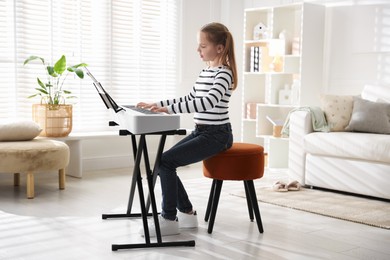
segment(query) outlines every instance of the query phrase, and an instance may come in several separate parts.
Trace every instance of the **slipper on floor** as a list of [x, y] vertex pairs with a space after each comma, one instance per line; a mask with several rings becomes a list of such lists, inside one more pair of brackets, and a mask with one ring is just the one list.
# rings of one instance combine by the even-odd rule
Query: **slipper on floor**
[[273, 190], [275, 191], [282, 192], [286, 192], [288, 191], [287, 184], [280, 181], [277, 181], [273, 186]]
[[296, 191], [300, 190], [301, 186], [299, 182], [295, 180], [296, 181], [293, 181], [287, 184], [286, 187], [289, 191]]

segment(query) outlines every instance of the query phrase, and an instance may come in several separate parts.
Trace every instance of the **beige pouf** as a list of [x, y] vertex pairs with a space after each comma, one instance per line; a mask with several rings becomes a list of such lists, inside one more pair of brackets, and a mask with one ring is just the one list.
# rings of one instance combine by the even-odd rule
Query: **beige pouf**
[[0, 142], [0, 173], [14, 173], [14, 185], [19, 187], [20, 181], [20, 173], [26, 173], [27, 177], [27, 198], [34, 198], [34, 173], [37, 172], [59, 170], [59, 189], [65, 189], [65, 168], [69, 162], [69, 147], [64, 143], [59, 141], [44, 139], [34, 139], [30, 141], [20, 141]]

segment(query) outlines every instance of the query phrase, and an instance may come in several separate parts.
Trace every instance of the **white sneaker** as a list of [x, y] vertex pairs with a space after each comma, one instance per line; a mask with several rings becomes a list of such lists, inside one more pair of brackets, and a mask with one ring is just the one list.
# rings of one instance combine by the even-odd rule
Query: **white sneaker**
[[197, 228], [198, 226], [197, 212], [195, 211], [194, 210], [193, 214], [189, 214], [183, 213], [178, 211], [178, 215], [177, 216], [178, 218], [179, 228], [187, 228], [185, 229]]
[[[179, 227], [178, 220], [169, 220], [164, 218], [160, 215], [159, 214], [158, 218], [160, 229], [161, 236], [165, 236], [176, 235], [180, 233], [179, 231]], [[149, 225], [148, 223], [149, 233], [150, 237], [156, 237], [156, 231], [154, 222], [153, 218], [149, 218], [148, 221]], [[141, 236], [144, 236], [144, 229], [140, 228], [139, 232]]]

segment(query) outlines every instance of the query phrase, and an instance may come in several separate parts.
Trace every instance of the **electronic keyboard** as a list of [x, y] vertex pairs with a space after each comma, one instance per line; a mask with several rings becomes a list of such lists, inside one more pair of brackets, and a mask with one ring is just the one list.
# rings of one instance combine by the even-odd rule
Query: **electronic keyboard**
[[170, 114], [153, 112], [149, 110], [135, 107], [120, 106], [124, 109], [117, 112], [112, 110], [111, 114], [114, 120], [122, 129], [127, 130], [133, 134], [141, 134], [159, 132], [166, 131], [175, 130], [180, 128], [180, 116], [177, 114]]
[[176, 130], [180, 128], [180, 116], [177, 114], [172, 114], [160, 113], [134, 106], [119, 106], [107, 92], [99, 81], [93, 76], [89, 70], [85, 66], [85, 69], [93, 81], [93, 84], [106, 107], [111, 112], [112, 120], [120, 126], [122, 130], [126, 130], [133, 134], [139, 134], [154, 133], [158, 132]]

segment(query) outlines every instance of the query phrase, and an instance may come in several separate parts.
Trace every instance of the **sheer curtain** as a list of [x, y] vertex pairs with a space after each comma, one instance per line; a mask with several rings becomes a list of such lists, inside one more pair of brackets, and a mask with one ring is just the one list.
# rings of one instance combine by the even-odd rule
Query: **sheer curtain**
[[[44, 67], [38, 62], [32, 62], [23, 66], [24, 60], [31, 55], [41, 56], [50, 63], [54, 63], [64, 54], [67, 58], [68, 65], [74, 65], [84, 61], [90, 70], [119, 104], [133, 104], [139, 101], [154, 101], [174, 96], [177, 84], [178, 20], [179, 0], [54, 0], [0, 0], [0, 118], [31, 118], [31, 104], [40, 102], [39, 98], [30, 99], [26, 98], [35, 93], [36, 77], [45, 77]], [[78, 98], [73, 101], [73, 130], [78, 132], [108, 130], [109, 115], [92, 84], [91, 80], [87, 75], [83, 81], [69, 75], [65, 81], [66, 87]]]

